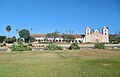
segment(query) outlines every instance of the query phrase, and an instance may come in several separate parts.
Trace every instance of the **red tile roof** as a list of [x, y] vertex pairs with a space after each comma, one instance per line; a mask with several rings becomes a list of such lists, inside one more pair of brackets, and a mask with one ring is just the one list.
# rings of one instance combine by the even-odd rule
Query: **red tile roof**
[[77, 34], [72, 35], [76, 38], [82, 38], [82, 36]]
[[[46, 37], [46, 34], [31, 34], [31, 36], [36, 37]], [[73, 36], [76, 38], [82, 38], [83, 36], [82, 35], [74, 34]], [[62, 35], [59, 35], [59, 38], [62, 38]]]
[[31, 34], [31, 36], [36, 37], [46, 37], [46, 34]]

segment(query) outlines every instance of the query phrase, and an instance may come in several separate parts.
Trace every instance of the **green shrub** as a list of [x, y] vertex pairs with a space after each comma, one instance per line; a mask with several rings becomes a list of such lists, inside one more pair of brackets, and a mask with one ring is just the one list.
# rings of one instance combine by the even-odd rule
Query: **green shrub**
[[68, 48], [71, 50], [79, 50], [80, 48], [80, 46], [78, 46], [78, 43], [74, 43]]
[[100, 43], [95, 43], [94, 48], [97, 49], [106, 49], [106, 46], [104, 44]]
[[44, 49], [49, 50], [63, 50], [63, 47], [62, 46], [58, 46], [54, 44], [50, 44]]
[[24, 44], [13, 44], [11, 48], [12, 51], [28, 51], [32, 50], [32, 47], [30, 46], [28, 46]]
[[0, 44], [0, 47], [3, 47], [3, 44]]

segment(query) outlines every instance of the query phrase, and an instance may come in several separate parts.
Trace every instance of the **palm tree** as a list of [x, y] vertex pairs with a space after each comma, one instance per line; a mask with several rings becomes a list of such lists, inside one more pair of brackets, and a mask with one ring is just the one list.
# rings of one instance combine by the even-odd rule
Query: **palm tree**
[[30, 34], [32, 34], [32, 27], [30, 30]]
[[[6, 31], [9, 33], [11, 30], [11, 26], [8, 25], [6, 28]], [[8, 37], [9, 39], [9, 35], [8, 33]], [[8, 42], [8, 41], [7, 40], [7, 42]]]
[[16, 29], [16, 35], [17, 39], [16, 37], [16, 42], [18, 42], [18, 39], [19, 29]]

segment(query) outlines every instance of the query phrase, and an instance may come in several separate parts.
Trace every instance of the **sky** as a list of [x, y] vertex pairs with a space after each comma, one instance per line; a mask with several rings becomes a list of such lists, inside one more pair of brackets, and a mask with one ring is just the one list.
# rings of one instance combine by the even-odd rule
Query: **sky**
[[32, 34], [44, 34], [53, 32], [56, 30], [61, 33], [66, 33], [67, 31], [69, 32], [70, 30], [73, 31], [73, 34], [85, 34], [85, 29], [88, 25], [91, 29], [100, 29], [100, 31], [102, 31], [101, 29], [105, 26], [107, 26], [109, 29], [109, 33], [112, 34], [116, 33], [116, 31], [120, 29], [120, 0], [0, 0], [0, 35], [4, 35], [7, 36], [8, 34], [6, 31], [6, 29], [5, 29], [7, 25], [10, 25], [12, 28], [11, 32], [9, 34], [11, 37], [13, 36], [17, 36], [16, 29], [20, 29], [18, 30], [24, 29], [28, 29], [28, 30], [32, 29]]

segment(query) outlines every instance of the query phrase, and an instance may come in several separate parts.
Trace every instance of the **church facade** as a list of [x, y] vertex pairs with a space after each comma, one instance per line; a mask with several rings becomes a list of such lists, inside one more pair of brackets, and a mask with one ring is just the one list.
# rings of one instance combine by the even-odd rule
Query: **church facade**
[[87, 26], [85, 34], [85, 43], [97, 43], [95, 42], [104, 43], [109, 43], [109, 37], [108, 28], [105, 26], [103, 27], [102, 32], [98, 32], [100, 31], [97, 29], [93, 31], [91, 31], [91, 29]]

